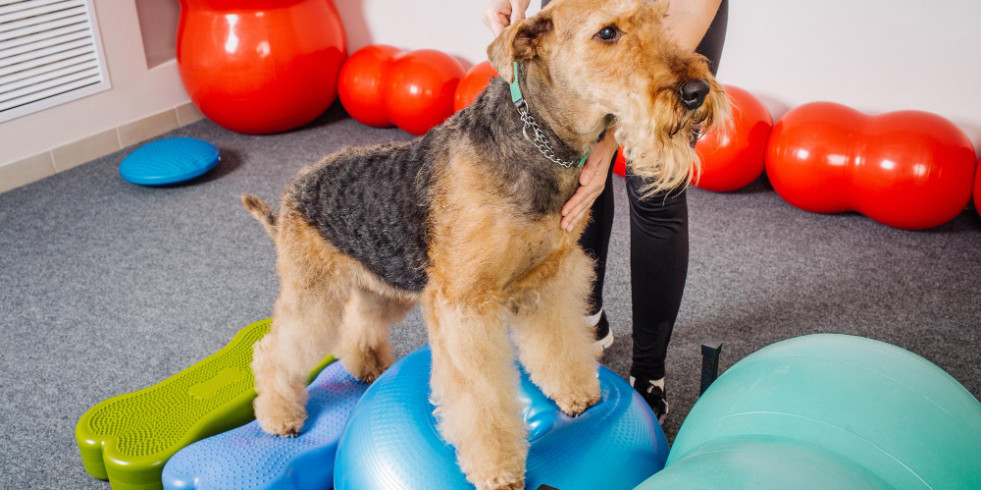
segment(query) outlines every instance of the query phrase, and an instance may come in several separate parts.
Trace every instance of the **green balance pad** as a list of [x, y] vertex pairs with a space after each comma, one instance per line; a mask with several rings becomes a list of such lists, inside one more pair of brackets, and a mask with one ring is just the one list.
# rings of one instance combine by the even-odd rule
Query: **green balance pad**
[[[243, 329], [222, 349], [171, 377], [151, 387], [111, 398], [94, 406], [81, 417], [76, 427], [76, 436], [85, 469], [93, 477], [109, 481], [113, 489], [162, 489], [161, 472], [168, 459], [184, 447], [196, 441], [247, 423], [254, 418], [252, 402], [256, 395], [253, 375], [250, 367], [254, 344], [269, 331], [271, 320], [267, 319], [251, 324]], [[329, 356], [311, 374], [309, 381], [335, 359]]]

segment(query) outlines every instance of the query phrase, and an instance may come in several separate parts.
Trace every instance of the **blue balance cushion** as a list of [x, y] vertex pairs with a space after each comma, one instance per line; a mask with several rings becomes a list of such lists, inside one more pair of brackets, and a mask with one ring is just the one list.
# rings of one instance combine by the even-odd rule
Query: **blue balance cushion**
[[[523, 416], [528, 427], [530, 448], [526, 465], [526, 488], [536, 489], [543, 483], [562, 490], [589, 489], [631, 489], [662, 468], [669, 454], [667, 441], [650, 408], [627, 382], [608, 369], [600, 367], [601, 400], [575, 419], [568, 417], [530, 381], [526, 373], [521, 373], [520, 396], [524, 405]], [[430, 350], [427, 346], [410, 354], [393, 365], [370, 386], [353, 412], [341, 440], [334, 466], [334, 490], [363, 489], [472, 489], [456, 463], [454, 448], [446, 443], [437, 432], [433, 405], [429, 402]]]
[[351, 412], [368, 385], [357, 380], [346, 371], [339, 361], [325, 367], [308, 388], [309, 397], [306, 407], [308, 416], [300, 435], [294, 438], [287, 438], [266, 434], [255, 421], [190, 445], [175, 454], [164, 467], [162, 477], [164, 488], [168, 490], [185, 489], [282, 489], [297, 490], [330, 488], [333, 478], [333, 463], [341, 434]]
[[121, 162], [119, 169], [120, 174], [123, 179], [136, 184], [152, 186], [170, 185], [190, 180], [202, 175], [216, 166], [220, 159], [219, 151], [214, 145], [199, 139], [182, 137], [165, 139], [146, 144], [135, 150]]

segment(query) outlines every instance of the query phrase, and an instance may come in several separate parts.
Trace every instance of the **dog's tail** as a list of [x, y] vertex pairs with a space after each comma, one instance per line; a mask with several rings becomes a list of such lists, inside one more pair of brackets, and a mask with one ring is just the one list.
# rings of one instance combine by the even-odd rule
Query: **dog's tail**
[[242, 195], [242, 202], [244, 206], [264, 227], [267, 233], [275, 240], [277, 227], [277, 216], [269, 205], [256, 196], [246, 193]]

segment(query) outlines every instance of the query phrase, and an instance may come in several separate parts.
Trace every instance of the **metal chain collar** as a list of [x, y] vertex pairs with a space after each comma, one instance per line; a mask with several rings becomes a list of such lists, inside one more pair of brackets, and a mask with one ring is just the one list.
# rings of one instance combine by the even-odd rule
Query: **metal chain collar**
[[[542, 155], [550, 161], [565, 168], [580, 167], [584, 162], [586, 157], [577, 162], [570, 160], [562, 160], [557, 157], [547, 137], [531, 114], [525, 98], [515, 102], [515, 106], [519, 112], [521, 120], [524, 124], [522, 131], [525, 139], [532, 143], [539, 151]], [[529, 136], [529, 130], [530, 128], [534, 136]]]
[[[518, 81], [519, 77], [519, 66], [517, 60], [513, 64], [513, 75], [514, 79], [510, 84], [510, 88], [512, 97], [512, 101], [519, 113], [521, 119], [524, 124], [522, 131], [525, 139], [532, 143], [539, 151], [544, 156], [550, 161], [565, 168], [581, 167], [585, 162], [589, 155], [589, 153], [577, 162], [573, 161], [565, 161], [558, 158], [555, 153], [546, 135], [541, 129], [531, 114], [526, 100], [521, 92]], [[533, 137], [529, 136], [528, 129], [532, 129]]]

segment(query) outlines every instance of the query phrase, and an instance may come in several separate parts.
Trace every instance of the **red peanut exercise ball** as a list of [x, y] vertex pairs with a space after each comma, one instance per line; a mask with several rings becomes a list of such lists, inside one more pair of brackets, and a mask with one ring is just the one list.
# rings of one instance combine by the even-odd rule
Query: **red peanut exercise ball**
[[761, 176], [764, 170], [764, 157], [767, 139], [773, 126], [772, 118], [767, 108], [755, 97], [745, 90], [732, 86], [726, 86], [726, 92], [732, 108], [732, 126], [726, 131], [710, 131], [702, 134], [697, 141], [696, 148], [701, 164], [693, 178], [693, 185], [703, 189], [718, 192], [734, 191], [751, 183]]
[[338, 74], [346, 53], [346, 41], [342, 23], [331, 0], [302, 0], [287, 2], [271, 0], [252, 0], [243, 4], [222, 0], [181, 0], [180, 18], [177, 37], [176, 57], [183, 84], [193, 102], [204, 115], [221, 126], [237, 132], [256, 134], [281, 132], [306, 124], [322, 114], [335, 100]]
[[454, 100], [454, 113], [470, 105], [483, 91], [489, 83], [490, 79], [498, 76], [498, 74], [489, 61], [484, 61], [470, 68], [466, 73], [460, 82], [456, 90]]
[[828, 102], [814, 102], [793, 109], [776, 123], [770, 137], [766, 154], [766, 171], [776, 192], [789, 203], [804, 210], [822, 213], [856, 211], [883, 224], [904, 229], [926, 229], [946, 223], [962, 211], [969, 201], [976, 157], [972, 143], [960, 129], [948, 120], [934, 114], [918, 111], [901, 111], [869, 116], [842, 105]]
[[384, 76], [384, 97], [388, 115], [391, 121], [404, 130], [415, 135], [422, 135], [432, 128], [440, 124], [453, 114], [453, 104], [456, 88], [464, 74], [463, 66], [452, 56], [436, 50], [424, 49], [400, 54], [392, 60]]
[[366, 125], [377, 127], [388, 127], [393, 125], [386, 112], [383, 94], [383, 76], [393, 58], [403, 51], [395, 47], [386, 45], [368, 45], [354, 52], [345, 62], [341, 68], [338, 85], [339, 98], [344, 108], [352, 118]]

